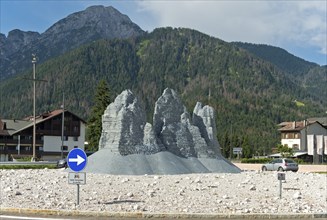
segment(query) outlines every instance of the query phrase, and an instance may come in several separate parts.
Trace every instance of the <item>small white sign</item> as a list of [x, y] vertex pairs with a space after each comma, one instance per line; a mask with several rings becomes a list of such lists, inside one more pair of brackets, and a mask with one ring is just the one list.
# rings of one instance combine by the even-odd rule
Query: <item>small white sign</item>
[[86, 173], [80, 172], [69, 172], [68, 177], [68, 183], [71, 184], [85, 185], [86, 183]]
[[242, 153], [242, 148], [233, 148], [233, 154], [237, 154]]

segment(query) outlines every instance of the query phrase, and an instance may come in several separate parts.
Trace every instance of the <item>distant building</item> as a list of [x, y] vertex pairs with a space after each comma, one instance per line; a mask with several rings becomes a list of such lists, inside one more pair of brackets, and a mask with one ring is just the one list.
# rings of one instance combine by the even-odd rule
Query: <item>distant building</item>
[[[21, 120], [13, 119], [0, 119], [0, 161], [6, 161], [11, 160], [14, 158], [28, 157], [33, 155], [33, 117], [29, 117]], [[43, 160], [56, 160], [61, 157], [62, 139], [62, 116], [63, 110], [61, 109], [45, 113], [36, 117], [36, 158]], [[78, 116], [67, 110], [64, 110], [64, 137], [63, 154], [66, 155], [72, 148], [80, 148], [84, 149], [86, 122]]]
[[327, 125], [326, 118], [311, 118], [303, 121], [283, 122], [279, 124], [280, 128], [278, 129], [281, 133], [281, 144], [293, 149], [296, 155], [302, 155], [306, 154], [312, 157], [313, 162], [317, 162], [323, 158], [323, 155], [327, 155]]

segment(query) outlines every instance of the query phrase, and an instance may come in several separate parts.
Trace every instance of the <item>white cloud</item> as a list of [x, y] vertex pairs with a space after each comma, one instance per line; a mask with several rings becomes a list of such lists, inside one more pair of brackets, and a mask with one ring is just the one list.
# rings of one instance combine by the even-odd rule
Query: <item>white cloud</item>
[[326, 38], [327, 34], [327, 1], [321, 1], [142, 1], [138, 2], [140, 9], [153, 15], [159, 22], [158, 26], [164, 27], [167, 26], [192, 28], [227, 41], [238, 41], [269, 44], [277, 46], [285, 47], [290, 43], [299, 46], [307, 45], [309, 47], [314, 47], [319, 48], [320, 52], [326, 54], [327, 42]]

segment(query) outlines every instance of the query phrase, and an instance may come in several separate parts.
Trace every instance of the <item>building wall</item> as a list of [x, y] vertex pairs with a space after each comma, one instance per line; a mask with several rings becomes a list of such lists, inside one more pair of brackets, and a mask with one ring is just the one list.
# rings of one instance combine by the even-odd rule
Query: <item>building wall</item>
[[[327, 137], [327, 129], [323, 127], [319, 124], [318, 123], [314, 123], [314, 124], [308, 126], [306, 130], [306, 131], [303, 132], [307, 134], [306, 139], [306, 140], [303, 140], [303, 144], [306, 141], [307, 148], [306, 149], [306, 150], [310, 156], [311, 155], [322, 154], [324, 146], [323, 147], [324, 143], [323, 140], [326, 135]], [[321, 140], [320, 139], [317, 143], [317, 139], [319, 138], [319, 135]]]
[[307, 129], [307, 133], [309, 134], [322, 135], [326, 136], [327, 134], [327, 129], [326, 129], [319, 124], [318, 123], [314, 123], [314, 124], [308, 126]]
[[307, 143], [306, 145], [307, 141], [307, 137], [308, 133], [306, 128], [305, 128], [301, 130], [301, 143], [300, 147], [301, 145], [300, 150], [303, 151], [307, 151]]
[[298, 145], [299, 149], [301, 149], [301, 139], [282, 139], [281, 142], [282, 145], [286, 145], [290, 148], [294, 147], [292, 146], [294, 145]]
[[79, 142], [82, 144], [78, 145], [79, 147], [80, 148], [84, 150], [86, 149], [84, 149], [85, 147], [85, 143], [86, 129], [86, 125], [82, 122], [80, 122], [80, 133]]
[[[309, 125], [305, 128], [303, 128], [300, 132], [300, 138], [292, 138], [294, 136], [291, 136], [291, 138], [284, 138], [285, 134], [286, 133], [290, 135], [291, 134], [295, 134], [295, 132], [293, 131], [289, 131], [282, 133], [282, 137], [281, 142], [282, 145], [286, 145], [291, 148], [295, 145], [297, 144], [299, 146], [299, 150], [302, 151], [308, 151], [308, 146], [309, 142], [308, 137], [310, 137], [313, 135], [318, 135], [327, 136], [327, 129], [323, 127], [318, 123], [314, 123], [314, 124]], [[309, 143], [312, 145], [311, 143], [312, 141]]]
[[8, 155], [6, 154], [0, 154], [0, 162], [3, 162], [8, 161]]
[[[44, 140], [43, 151], [46, 152], [61, 152], [61, 147], [62, 143], [61, 136], [44, 136]], [[85, 124], [81, 122], [80, 132], [80, 136], [79, 136], [77, 141], [74, 140], [74, 137], [68, 136], [68, 140], [63, 142], [64, 146], [66, 146], [69, 148], [64, 152], [68, 152], [77, 146], [77, 147], [83, 149], [84, 151], [85, 133]]]
[[[43, 159], [61, 157], [61, 148], [62, 142], [61, 138], [62, 120], [62, 114], [59, 114], [54, 117], [48, 119], [46, 118], [36, 125], [36, 156]], [[12, 135], [5, 133], [7, 135], [2, 135], [0, 139], [0, 161], [6, 161], [11, 158], [12, 155], [18, 156], [22, 155], [29, 156], [33, 155], [33, 143], [32, 138], [33, 128], [29, 122], [20, 127], [15, 124], [16, 123], [13, 119], [12, 125], [9, 129], [19, 132]], [[67, 146], [64, 152], [65, 156], [72, 149], [76, 147], [84, 149], [85, 139], [85, 130], [86, 126], [80, 118], [69, 112], [65, 116], [65, 126], [66, 136], [68, 136], [68, 140], [64, 142], [64, 146]], [[77, 142], [74, 139], [78, 136]], [[43, 136], [37, 135], [39, 134], [43, 134]]]

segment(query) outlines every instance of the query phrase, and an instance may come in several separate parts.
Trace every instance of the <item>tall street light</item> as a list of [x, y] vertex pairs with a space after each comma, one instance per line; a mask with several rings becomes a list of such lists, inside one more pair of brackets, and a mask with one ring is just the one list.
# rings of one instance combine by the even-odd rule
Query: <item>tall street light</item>
[[62, 108], [62, 131], [61, 138], [62, 142], [61, 149], [61, 159], [63, 159], [63, 155], [64, 141], [64, 118], [65, 106], [65, 102], [64, 91], [63, 93], [63, 105], [61, 106]]
[[36, 128], [36, 118], [35, 114], [36, 104], [36, 87], [35, 68], [37, 60], [36, 59], [36, 55], [34, 54], [32, 54], [33, 58], [32, 57], [33, 71], [33, 94], [34, 92], [33, 99], [33, 155], [31, 160], [34, 161], [36, 161]]
[[27, 80], [32, 80], [33, 82], [33, 147], [33, 155], [31, 159], [32, 162], [36, 161], [36, 112], [36, 81], [44, 82], [48, 82], [45, 80], [36, 79], [36, 65], [37, 59], [36, 54], [32, 54], [33, 73], [33, 77], [32, 79], [28, 78], [23, 78]]

